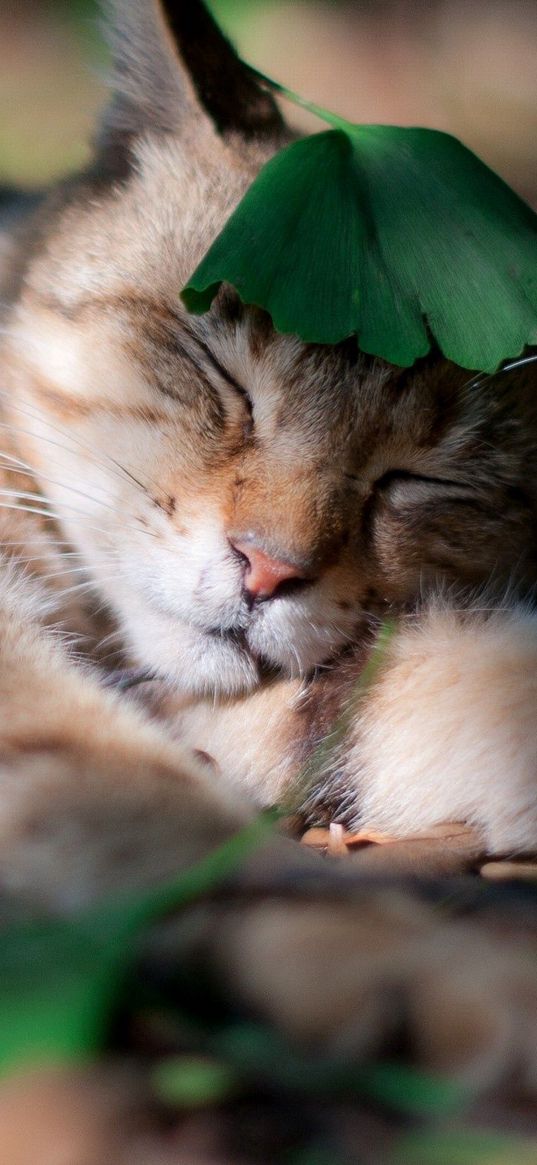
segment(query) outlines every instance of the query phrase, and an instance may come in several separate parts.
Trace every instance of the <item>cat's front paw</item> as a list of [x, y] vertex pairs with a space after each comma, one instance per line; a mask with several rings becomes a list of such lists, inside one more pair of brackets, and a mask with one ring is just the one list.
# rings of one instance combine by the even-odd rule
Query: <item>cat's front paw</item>
[[489, 855], [531, 854], [537, 851], [537, 740], [535, 714], [537, 706], [537, 614], [523, 604], [484, 615], [476, 610], [454, 610], [440, 603], [400, 627], [389, 643], [380, 671], [362, 703], [346, 739], [341, 759], [347, 803], [355, 798], [355, 812], [349, 824], [356, 829], [371, 824], [398, 837], [410, 836], [443, 822], [462, 822], [475, 826], [482, 835]]

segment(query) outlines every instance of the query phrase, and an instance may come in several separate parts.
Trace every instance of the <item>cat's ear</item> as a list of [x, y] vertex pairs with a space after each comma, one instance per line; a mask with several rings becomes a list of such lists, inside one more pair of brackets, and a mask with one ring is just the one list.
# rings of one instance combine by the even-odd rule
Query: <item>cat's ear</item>
[[202, 116], [208, 116], [220, 134], [237, 133], [247, 138], [276, 138], [282, 134], [283, 121], [275, 102], [257, 83], [200, 0], [170, 0], [161, 4], [156, 0], [105, 0], [105, 27], [112, 54], [114, 96], [106, 115], [99, 143], [101, 151], [118, 160], [132, 138], [148, 130], [180, 134]]

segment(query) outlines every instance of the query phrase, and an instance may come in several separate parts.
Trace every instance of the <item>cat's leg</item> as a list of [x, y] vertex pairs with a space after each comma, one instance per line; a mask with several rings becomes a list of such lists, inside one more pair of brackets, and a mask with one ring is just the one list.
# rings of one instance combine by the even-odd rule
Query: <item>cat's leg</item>
[[183, 698], [169, 689], [156, 684], [146, 685], [146, 690], [134, 690], [131, 698], [142, 703], [159, 721], [163, 721], [172, 736], [204, 755], [216, 776], [250, 795], [254, 803], [263, 806], [282, 804], [289, 790], [296, 800], [296, 779], [315, 742], [309, 731], [311, 726], [310, 719], [302, 715], [304, 687], [301, 681], [281, 679], [266, 683], [250, 694], [225, 700]]
[[375, 827], [398, 836], [413, 834], [441, 822], [460, 821], [473, 825], [483, 832], [486, 849], [493, 854], [530, 853], [537, 851], [537, 613], [522, 605], [484, 615], [472, 609], [460, 612], [438, 604], [416, 618], [404, 621], [390, 642], [377, 677], [366, 697], [362, 698], [339, 758], [345, 782], [356, 789], [355, 824]]
[[46, 594], [12, 568], [0, 565], [0, 878], [5, 891], [41, 904], [71, 909], [121, 884], [145, 884], [192, 863], [240, 827], [248, 815], [224, 786], [210, 785], [205, 771], [189, 750], [167, 739], [162, 731], [145, 721], [143, 715], [100, 687], [86, 669], [76, 666], [61, 641], [40, 624], [51, 615]]
[[292, 812], [304, 808], [303, 820], [342, 820], [352, 829], [376, 830], [397, 838], [411, 837], [447, 822], [467, 823], [483, 837], [483, 850], [492, 854], [531, 853], [537, 850], [537, 614], [522, 604], [487, 614], [474, 609], [457, 610], [439, 602], [415, 617], [402, 620], [386, 645], [374, 679], [364, 690], [358, 665], [349, 657], [305, 687], [297, 680], [277, 680], [247, 697], [218, 704], [200, 701], [174, 713], [172, 697], [167, 712], [179, 735], [193, 747], [207, 751], [226, 778], [245, 787], [260, 804], [282, 803]]

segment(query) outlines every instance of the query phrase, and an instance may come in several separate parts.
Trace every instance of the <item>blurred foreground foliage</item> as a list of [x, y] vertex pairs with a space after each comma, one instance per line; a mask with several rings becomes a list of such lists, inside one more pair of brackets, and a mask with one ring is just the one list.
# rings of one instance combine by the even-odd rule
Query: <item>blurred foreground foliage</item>
[[[165, 947], [152, 950], [155, 923], [181, 917], [189, 906], [215, 894], [236, 873], [250, 853], [269, 838], [274, 817], [263, 815], [192, 868], [153, 890], [112, 897], [71, 919], [32, 920], [4, 926], [0, 948], [0, 1066], [4, 1076], [26, 1069], [104, 1059], [109, 1053], [134, 1058], [148, 1076], [155, 1099], [176, 1117], [202, 1109], [228, 1111], [240, 1131], [241, 1113], [261, 1111], [275, 1140], [268, 1159], [275, 1165], [359, 1165], [360, 1145], [350, 1159], [347, 1139], [337, 1131], [345, 1112], [374, 1112], [394, 1130], [410, 1125], [412, 1132], [394, 1136], [395, 1148], [384, 1159], [386, 1165], [517, 1165], [532, 1165], [537, 1149], [526, 1140], [456, 1129], [472, 1098], [470, 1089], [447, 1079], [434, 1078], [398, 1062], [357, 1065], [348, 1058], [328, 1058], [298, 1050], [268, 1026], [234, 1013], [209, 978], [183, 964], [180, 928], [175, 936], [171, 961], [169, 935]], [[318, 1128], [328, 1129], [326, 1144], [317, 1144]], [[279, 1122], [282, 1114], [288, 1126], [283, 1141]]]

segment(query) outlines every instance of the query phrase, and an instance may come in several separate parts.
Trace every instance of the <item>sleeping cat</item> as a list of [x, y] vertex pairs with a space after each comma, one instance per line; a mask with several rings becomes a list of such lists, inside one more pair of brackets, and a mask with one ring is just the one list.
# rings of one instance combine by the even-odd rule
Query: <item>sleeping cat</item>
[[[264, 161], [292, 137], [277, 109], [218, 33], [202, 6], [118, 0], [108, 6], [115, 90], [99, 134], [92, 167], [28, 206], [6, 196], [2, 286], [5, 305], [1, 354], [1, 749], [0, 846], [2, 878], [7, 898], [56, 911], [72, 910], [113, 887], [148, 882], [194, 860], [263, 804], [282, 803], [301, 825], [335, 821], [402, 837], [451, 821], [474, 826], [488, 854], [525, 854], [537, 849], [537, 617], [531, 601], [537, 579], [536, 364], [528, 353], [492, 377], [474, 377], [434, 353], [405, 371], [360, 353], [354, 340], [326, 349], [275, 333], [267, 316], [224, 287], [207, 316], [188, 316], [178, 293]], [[377, 888], [352, 905], [303, 907], [281, 901], [230, 916], [211, 957], [242, 995], [297, 1037], [348, 1043], [358, 1055], [379, 1044], [392, 1020], [384, 992], [387, 978], [411, 994], [413, 1022], [423, 1027], [422, 1060], [451, 1070], [482, 1070], [484, 1081], [535, 1056], [521, 1013], [535, 1015], [535, 978], [517, 951], [506, 956], [492, 936], [440, 921], [425, 905]], [[386, 619], [395, 626], [367, 687], [359, 682]], [[274, 840], [271, 861], [309, 869], [310, 857]], [[438, 1034], [435, 1000], [446, 993], [445, 951], [449, 969], [450, 1033]], [[335, 991], [319, 998], [318, 978], [329, 965]], [[145, 682], [139, 701], [121, 691], [131, 676]]]

